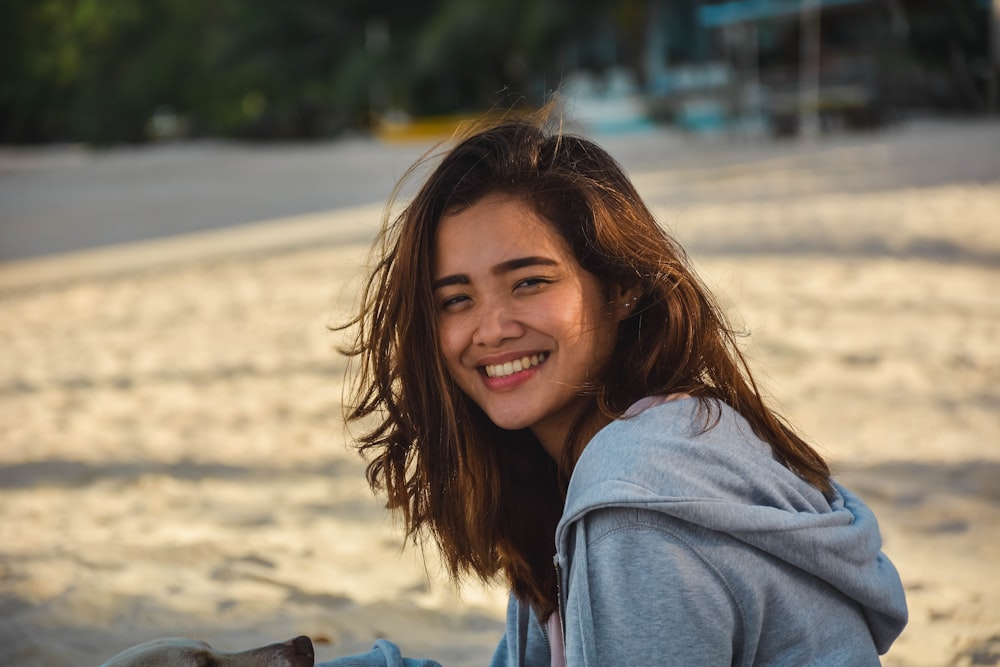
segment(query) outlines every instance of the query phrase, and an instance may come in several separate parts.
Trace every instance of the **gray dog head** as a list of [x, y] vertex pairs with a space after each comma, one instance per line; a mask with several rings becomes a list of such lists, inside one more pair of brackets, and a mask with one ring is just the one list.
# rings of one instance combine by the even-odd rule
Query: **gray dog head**
[[284, 642], [240, 652], [228, 652], [215, 649], [205, 642], [179, 638], [158, 639], [129, 648], [105, 663], [100, 667], [314, 667], [314, 652], [311, 640], [304, 635]]

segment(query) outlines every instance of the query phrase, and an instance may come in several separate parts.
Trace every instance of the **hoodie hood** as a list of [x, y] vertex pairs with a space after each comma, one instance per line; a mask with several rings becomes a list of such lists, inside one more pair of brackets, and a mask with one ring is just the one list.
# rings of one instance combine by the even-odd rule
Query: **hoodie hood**
[[684, 398], [676, 400], [646, 400], [599, 432], [585, 448], [571, 479], [564, 513], [556, 532], [556, 544], [560, 555], [568, 552], [569, 527], [589, 512], [603, 507], [631, 507], [652, 510], [731, 536], [825, 582], [861, 606], [879, 653], [885, 653], [906, 624], [907, 610], [900, 577], [891, 562], [881, 553], [882, 541], [875, 515], [850, 491], [835, 483], [831, 499], [774, 460], [769, 446], [754, 435], [749, 424], [729, 407], [718, 402]]

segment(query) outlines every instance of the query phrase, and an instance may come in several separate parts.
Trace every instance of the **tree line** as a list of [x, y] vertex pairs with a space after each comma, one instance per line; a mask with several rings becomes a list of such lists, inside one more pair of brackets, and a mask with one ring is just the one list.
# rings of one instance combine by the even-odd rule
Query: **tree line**
[[513, 103], [523, 98], [535, 103], [557, 84], [564, 48], [582, 34], [596, 33], [613, 24], [616, 30], [641, 30], [642, 0], [443, 0], [420, 3], [386, 0], [5, 0], [0, 5], [0, 143], [70, 140], [97, 144], [140, 141], [149, 137], [151, 118], [183, 124], [183, 133], [194, 136], [281, 138], [329, 136], [341, 130], [370, 124], [374, 115], [401, 108], [414, 115], [454, 113]]

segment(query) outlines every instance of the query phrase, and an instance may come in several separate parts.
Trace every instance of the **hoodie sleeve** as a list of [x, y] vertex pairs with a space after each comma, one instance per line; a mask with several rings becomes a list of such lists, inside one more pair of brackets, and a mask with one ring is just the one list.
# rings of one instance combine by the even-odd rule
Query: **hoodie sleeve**
[[398, 646], [386, 640], [379, 639], [368, 653], [342, 657], [320, 663], [315, 667], [442, 667], [439, 663], [432, 660], [415, 659], [402, 657]]
[[551, 662], [548, 636], [529, 606], [519, 601], [514, 595], [510, 594], [507, 607], [505, 635], [501, 639], [489, 667], [550, 667]]
[[692, 666], [733, 664], [734, 644], [743, 633], [737, 603], [718, 572], [681, 534], [672, 530], [670, 520], [657, 513], [633, 509], [607, 509], [591, 512], [576, 523], [570, 543], [575, 545], [568, 560], [568, 594], [565, 601], [566, 663], [575, 666], [649, 664]]

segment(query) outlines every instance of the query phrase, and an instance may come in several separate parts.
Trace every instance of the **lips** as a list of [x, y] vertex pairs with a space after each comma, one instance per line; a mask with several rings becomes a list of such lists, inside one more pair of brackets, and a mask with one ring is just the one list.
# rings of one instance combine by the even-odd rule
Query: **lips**
[[507, 362], [495, 364], [488, 364], [483, 367], [485, 374], [491, 378], [499, 378], [506, 377], [541, 364], [548, 358], [549, 353], [544, 352], [536, 354], [528, 355]]

